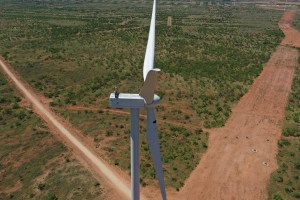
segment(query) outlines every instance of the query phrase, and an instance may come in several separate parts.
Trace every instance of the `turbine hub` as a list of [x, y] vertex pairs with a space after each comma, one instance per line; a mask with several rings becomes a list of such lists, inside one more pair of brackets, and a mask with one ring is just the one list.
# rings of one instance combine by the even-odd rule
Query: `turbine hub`
[[158, 105], [160, 101], [160, 97], [158, 95], [154, 94], [153, 102], [149, 104], [146, 104], [146, 101], [145, 103], [145, 107], [154, 107]]

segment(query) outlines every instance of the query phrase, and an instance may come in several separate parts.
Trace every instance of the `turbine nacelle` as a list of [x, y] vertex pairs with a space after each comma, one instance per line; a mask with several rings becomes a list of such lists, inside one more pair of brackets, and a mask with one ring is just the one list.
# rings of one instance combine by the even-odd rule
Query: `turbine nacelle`
[[124, 93], [111, 93], [109, 100], [110, 106], [110, 107], [117, 108], [145, 108], [154, 107], [159, 104], [160, 100], [160, 98], [159, 96], [154, 94], [152, 102], [149, 104], [147, 104], [146, 100], [138, 94]]
[[111, 107], [116, 108], [144, 108], [145, 106], [145, 99], [138, 94], [122, 93], [111, 93], [109, 100], [110, 104]]
[[110, 106], [116, 108], [138, 108], [151, 107], [155, 107], [160, 101], [160, 97], [154, 93], [155, 88], [157, 80], [157, 73], [161, 70], [156, 68], [157, 69], [152, 69], [148, 71], [144, 84], [141, 90], [140, 94], [123, 93], [119, 93], [117, 89], [114, 93], [111, 93], [110, 98]]
[[152, 103], [148, 104], [145, 105], [146, 108], [154, 107], [158, 105], [160, 101], [160, 97], [158, 95], [154, 94]]

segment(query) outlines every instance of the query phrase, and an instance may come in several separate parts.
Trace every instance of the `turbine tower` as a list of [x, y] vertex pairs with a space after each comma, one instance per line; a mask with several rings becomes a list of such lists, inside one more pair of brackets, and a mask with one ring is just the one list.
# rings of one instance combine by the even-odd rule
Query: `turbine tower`
[[139, 175], [140, 171], [139, 154], [139, 109], [146, 108], [147, 112], [147, 140], [159, 183], [162, 199], [166, 200], [166, 196], [164, 178], [158, 137], [156, 124], [155, 107], [160, 102], [160, 97], [154, 94], [154, 91], [157, 80], [157, 73], [161, 70], [154, 67], [155, 41], [155, 29], [156, 7], [156, 0], [154, 0], [150, 27], [146, 51], [143, 68], [143, 72], [144, 84], [141, 90], [140, 94], [120, 93], [116, 91], [110, 95], [110, 106], [114, 108], [130, 108], [131, 112], [131, 180], [132, 200], [139, 200], [140, 195], [139, 186], [140, 177]]

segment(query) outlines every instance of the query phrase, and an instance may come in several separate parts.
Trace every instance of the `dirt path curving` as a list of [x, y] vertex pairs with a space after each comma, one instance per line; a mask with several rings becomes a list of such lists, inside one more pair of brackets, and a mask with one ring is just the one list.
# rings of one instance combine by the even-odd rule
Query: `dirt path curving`
[[[259, 76], [234, 109], [232, 114], [225, 127], [211, 130], [209, 140], [209, 148], [202, 158], [199, 164], [191, 174], [177, 197], [171, 199], [194, 200], [198, 200], [203, 199], [207, 200], [214, 199], [218, 200], [227, 199], [246, 199], [252, 200], [267, 199], [267, 185], [270, 175], [277, 167], [277, 162], [276, 158], [277, 150], [277, 142], [280, 137], [282, 124], [284, 118], [285, 108], [290, 91], [295, 69], [297, 65], [298, 51], [295, 49], [280, 45], [275, 51]], [[287, 11], [283, 16], [279, 23], [279, 27], [283, 30], [286, 35], [281, 44], [295, 46], [299, 45], [299, 35], [290, 24], [294, 15], [294, 11]]]
[[124, 178], [117, 170], [112, 167], [105, 161], [97, 157], [97, 154], [89, 146], [82, 141], [86, 140], [80, 135], [78, 130], [76, 130], [67, 123], [61, 118], [49, 109], [50, 108], [42, 103], [41, 104], [41, 100], [34, 92], [26, 82], [22, 81], [8, 64], [4, 62], [4, 60], [0, 55], [0, 65], [5, 74], [9, 77], [11, 81], [15, 86], [25, 97], [33, 106], [34, 111], [46, 122], [53, 133], [67, 146], [73, 151], [75, 155], [82, 163], [85, 166], [94, 174], [96, 178], [100, 179], [101, 183], [106, 187], [106, 194], [105, 194], [108, 199], [130, 199], [131, 195], [128, 178]]
[[296, 12], [296, 10], [290, 10], [285, 12], [278, 24], [281, 30], [284, 32], [285, 36], [281, 43], [283, 45], [287, 45], [296, 47], [300, 48], [300, 34], [299, 30], [298, 30], [292, 26], [292, 21], [295, 16]]

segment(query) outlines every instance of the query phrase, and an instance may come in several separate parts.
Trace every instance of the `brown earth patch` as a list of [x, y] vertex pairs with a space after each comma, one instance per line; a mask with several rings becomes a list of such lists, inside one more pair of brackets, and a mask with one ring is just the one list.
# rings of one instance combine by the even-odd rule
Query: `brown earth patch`
[[18, 180], [15, 184], [15, 185], [2, 191], [1, 192], [1, 193], [8, 194], [13, 193], [21, 189], [22, 188], [22, 184], [20, 180]]

